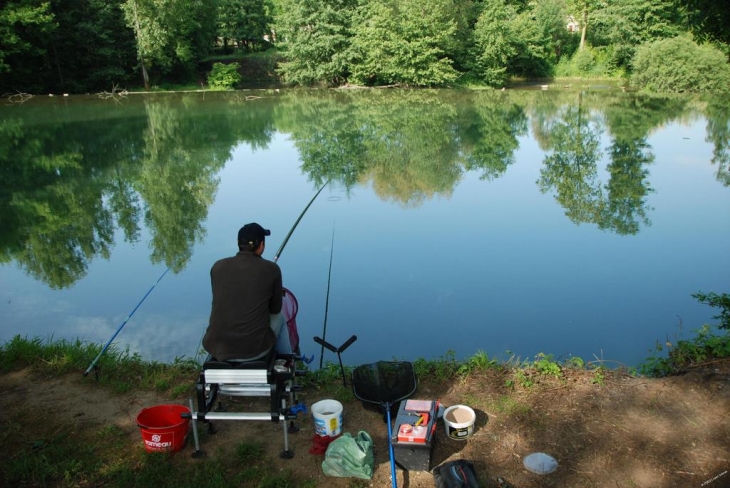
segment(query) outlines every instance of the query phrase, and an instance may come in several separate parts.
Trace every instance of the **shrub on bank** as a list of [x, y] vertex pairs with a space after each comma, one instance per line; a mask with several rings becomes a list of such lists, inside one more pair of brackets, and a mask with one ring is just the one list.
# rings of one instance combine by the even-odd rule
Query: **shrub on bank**
[[689, 92], [695, 93], [704, 92], [727, 93], [730, 89], [730, 66], [725, 55], [713, 45], [698, 45], [689, 38], [677, 37], [646, 44], [638, 48], [633, 63], [632, 84], [644, 90], [655, 92], [672, 92], [676, 93]]
[[211, 90], [222, 91], [233, 89], [241, 82], [242, 77], [239, 71], [240, 65], [236, 62], [226, 64], [217, 62], [213, 64], [212, 69], [207, 78], [208, 85]]

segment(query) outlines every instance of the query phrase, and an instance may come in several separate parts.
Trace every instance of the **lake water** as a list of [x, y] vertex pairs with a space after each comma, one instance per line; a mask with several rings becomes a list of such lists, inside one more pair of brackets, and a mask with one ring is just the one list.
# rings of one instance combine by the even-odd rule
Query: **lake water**
[[[252, 220], [272, 230], [264, 256], [271, 259], [309, 200], [325, 182], [330, 181], [299, 223], [279, 258], [285, 284], [300, 300], [298, 322], [303, 353], [321, 355], [315, 335], [338, 347], [354, 334], [359, 338], [341, 356], [350, 366], [382, 359], [440, 358], [452, 350], [459, 360], [482, 350], [491, 356], [531, 358], [541, 352], [561, 358], [605, 359], [608, 365], [636, 365], [656, 343], [688, 336], [719, 312], [695, 301], [693, 292], [730, 292], [730, 103], [714, 98], [650, 97], [599, 90], [551, 90], [544, 91], [468, 92], [428, 90], [312, 91], [305, 90], [174, 94], [101, 99], [97, 96], [35, 99], [0, 106], [1, 221], [0, 342], [15, 336], [66, 338], [105, 343], [152, 288], [115, 340], [116, 345], [158, 361], [197, 355], [210, 308], [209, 268], [215, 260], [236, 253], [236, 230]], [[325, 350], [324, 359], [337, 362], [336, 355]]]

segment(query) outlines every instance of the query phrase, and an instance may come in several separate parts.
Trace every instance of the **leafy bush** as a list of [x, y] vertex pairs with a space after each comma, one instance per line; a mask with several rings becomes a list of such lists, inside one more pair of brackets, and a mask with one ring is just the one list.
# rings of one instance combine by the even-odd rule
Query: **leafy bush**
[[711, 45], [698, 45], [690, 39], [682, 37], [676, 37], [646, 44], [638, 48], [633, 63], [632, 83], [645, 90], [657, 92], [730, 92], [730, 65], [722, 52]]
[[[642, 373], [651, 376], [663, 376], [680, 374], [693, 366], [716, 359], [730, 357], [730, 294], [725, 293], [719, 294], [713, 292], [709, 293], [699, 292], [691, 295], [697, 300], [712, 307], [721, 308], [721, 313], [712, 318], [720, 319], [719, 329], [728, 329], [729, 333], [721, 334], [715, 334], [709, 325], [705, 325], [697, 331], [696, 337], [688, 340], [679, 340], [676, 344], [672, 344], [668, 339], [664, 345], [657, 341], [655, 353], [642, 362], [639, 369]], [[663, 356], [665, 345], [668, 350], [667, 356]]]
[[586, 46], [584, 49], [575, 51], [571, 57], [565, 56], [561, 58], [556, 68], [556, 75], [560, 77], [595, 77], [618, 76], [622, 74], [616, 70], [611, 61], [611, 53], [605, 49], [599, 49]]
[[730, 334], [716, 334], [712, 332], [709, 326], [705, 325], [697, 331], [697, 336], [689, 340], [680, 340], [676, 344], [666, 343], [668, 353], [666, 357], [661, 356], [665, 346], [657, 341], [656, 348], [656, 354], [649, 357], [641, 363], [639, 370], [643, 375], [659, 377], [682, 374], [692, 367], [716, 359], [730, 357]]
[[237, 63], [231, 63], [227, 64], [221, 63], [214, 63], [212, 69], [207, 78], [208, 85], [211, 90], [220, 90], [220, 91], [232, 89], [241, 81], [242, 77], [238, 71], [241, 66]]

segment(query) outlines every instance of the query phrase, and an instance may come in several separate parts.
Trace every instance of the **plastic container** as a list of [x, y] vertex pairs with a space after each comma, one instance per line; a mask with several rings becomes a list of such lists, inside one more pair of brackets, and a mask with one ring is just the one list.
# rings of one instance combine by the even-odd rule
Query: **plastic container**
[[456, 440], [465, 440], [472, 436], [474, 429], [474, 425], [476, 418], [474, 410], [467, 406], [463, 405], [453, 405], [444, 411], [443, 417], [446, 433], [449, 438]]
[[524, 458], [523, 463], [526, 468], [533, 473], [542, 475], [554, 472], [558, 466], [557, 460], [553, 457], [545, 453], [537, 452], [529, 455]]
[[315, 403], [311, 407], [311, 411], [314, 417], [315, 429], [316, 434], [320, 436], [328, 436], [333, 437], [341, 434], [343, 422], [343, 407], [341, 403], [335, 400], [330, 399], [326, 399]]
[[167, 404], [142, 409], [136, 419], [137, 424], [140, 429], [144, 443], [147, 452], [177, 452], [184, 446], [189, 427], [189, 419], [182, 419], [181, 414], [190, 412], [189, 408], [178, 404]]

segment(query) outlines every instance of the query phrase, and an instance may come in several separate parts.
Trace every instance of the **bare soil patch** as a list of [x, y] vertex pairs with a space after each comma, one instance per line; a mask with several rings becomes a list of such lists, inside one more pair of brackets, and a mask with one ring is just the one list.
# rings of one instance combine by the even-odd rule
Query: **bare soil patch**
[[[508, 372], [492, 371], [440, 384], [421, 383], [412, 398], [438, 400], [444, 405], [467, 404], [478, 413], [473, 436], [464, 441], [449, 440], [440, 421], [431, 458], [433, 468], [448, 460], [467, 459], [473, 462], [484, 487], [649, 487], [653, 488], [704, 487], [730, 487], [730, 361], [723, 360], [675, 377], [656, 379], [630, 377], [620, 372], [608, 372], [603, 384], [593, 384], [594, 374], [581, 371], [566, 371], [562, 380], [540, 376], [530, 389], [505, 387]], [[355, 399], [344, 402], [344, 430], [353, 434], [365, 429], [375, 442], [375, 476], [369, 481], [324, 476], [321, 466], [324, 456], [310, 453], [315, 430], [311, 414], [299, 414], [300, 432], [288, 436], [294, 459], [280, 459], [283, 442], [282, 424], [268, 422], [216, 421], [217, 433], [211, 436], [203, 425], [199, 426], [201, 449], [207, 453], [204, 459], [192, 459], [192, 439], [178, 455], [191, 464], [231, 451], [238, 442], [248, 439], [264, 440], [273, 470], [290, 470], [298, 481], [315, 480], [318, 486], [341, 487], [362, 486], [391, 487], [386, 425], [382, 413], [366, 408]], [[187, 403], [187, 398], [167, 398], [150, 391], [136, 391], [122, 395], [113, 394], [80, 374], [48, 379], [37, 378], [26, 370], [0, 375], [0, 405], [5, 413], [20, 409], [36, 412], [36, 417], [85, 429], [113, 423], [128, 433], [130, 449], [144, 449], [135, 419], [142, 408], [163, 403]], [[532, 452], [546, 452], [560, 463], [556, 471], [545, 476], [531, 473], [523, 466], [523, 458]], [[435, 487], [433, 475], [427, 471], [399, 471], [397, 485], [404, 488]], [[264, 399], [237, 398], [226, 402], [230, 411], [267, 411]], [[319, 392], [305, 389], [299, 398], [308, 406], [325, 397]]]

